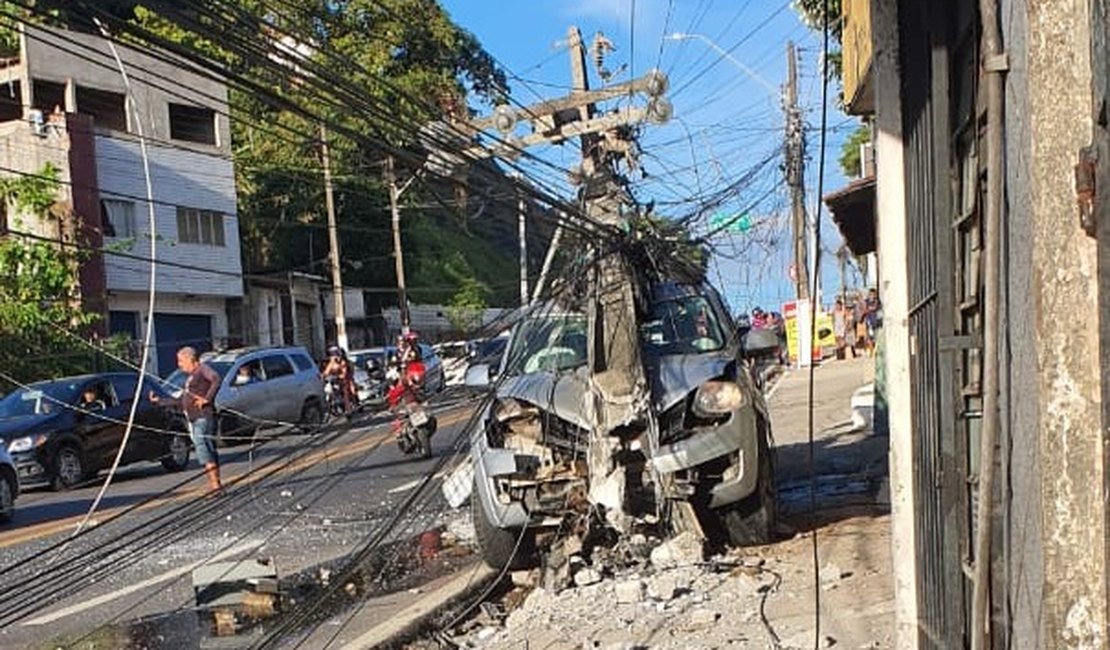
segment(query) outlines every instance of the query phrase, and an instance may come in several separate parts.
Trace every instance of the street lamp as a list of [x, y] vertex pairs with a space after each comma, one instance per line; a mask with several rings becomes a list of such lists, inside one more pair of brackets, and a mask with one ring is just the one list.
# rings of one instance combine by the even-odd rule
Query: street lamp
[[779, 95], [780, 89], [757, 73], [757, 72], [733, 56], [726, 50], [720, 46], [711, 39], [701, 34], [693, 33], [684, 33], [678, 32], [669, 34], [665, 37], [669, 40], [679, 41], [688, 40], [700, 40], [751, 78], [777, 97]]

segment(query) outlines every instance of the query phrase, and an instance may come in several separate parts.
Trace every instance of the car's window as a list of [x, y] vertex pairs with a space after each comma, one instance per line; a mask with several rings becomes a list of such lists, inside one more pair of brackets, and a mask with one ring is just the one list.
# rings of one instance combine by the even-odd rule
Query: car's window
[[110, 382], [107, 380], [100, 380], [87, 383], [84, 385], [74, 404], [80, 408], [93, 408], [98, 409], [116, 406], [115, 395]]
[[435, 358], [439, 358], [437, 354], [431, 346], [424, 344], [419, 344], [419, 347], [422, 359], [427, 362]]
[[288, 359], [283, 354], [275, 354], [264, 356], [261, 361], [266, 380], [272, 380], [287, 375], [293, 374], [293, 368]]
[[709, 301], [704, 296], [688, 296], [679, 299], [661, 301], [653, 306], [651, 318], [641, 325], [641, 336], [646, 349], [664, 355], [679, 354], [694, 354], [719, 350], [726, 344], [719, 322]]
[[244, 362], [235, 367], [234, 374], [231, 380], [233, 386], [241, 386], [250, 384], [260, 382], [265, 378], [263, 371], [261, 360], [256, 359]]
[[121, 403], [128, 402], [134, 397], [138, 379], [138, 375], [126, 375], [124, 376], [116, 375], [111, 377], [111, 382], [117, 397]]
[[55, 413], [73, 403], [77, 396], [79, 385], [72, 382], [48, 382], [35, 384], [25, 388], [16, 389], [0, 400], [0, 419]]
[[508, 367], [510, 373], [529, 373], [541, 371], [561, 371], [576, 367], [587, 361], [587, 328], [586, 319], [580, 315], [561, 315], [544, 318], [538, 318], [525, 321], [520, 324], [509, 348]]
[[315, 369], [315, 363], [306, 355], [300, 352], [289, 354], [299, 372], [303, 372]]

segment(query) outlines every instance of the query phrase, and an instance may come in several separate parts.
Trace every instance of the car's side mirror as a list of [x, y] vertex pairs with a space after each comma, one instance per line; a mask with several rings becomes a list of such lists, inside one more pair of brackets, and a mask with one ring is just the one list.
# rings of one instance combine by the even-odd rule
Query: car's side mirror
[[741, 344], [744, 355], [749, 358], [777, 354], [780, 347], [780, 341], [776, 332], [768, 329], [751, 329], [741, 337]]
[[490, 384], [490, 366], [487, 364], [475, 364], [467, 368], [464, 382], [467, 387], [474, 388], [487, 388]]

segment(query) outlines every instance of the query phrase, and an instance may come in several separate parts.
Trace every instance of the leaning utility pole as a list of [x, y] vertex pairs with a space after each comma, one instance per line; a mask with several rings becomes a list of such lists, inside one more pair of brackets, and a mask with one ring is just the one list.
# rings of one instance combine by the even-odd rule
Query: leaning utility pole
[[344, 350], [348, 349], [343, 286], [341, 277], [340, 258], [336, 219], [334, 204], [332, 179], [330, 169], [330, 155], [325, 124], [321, 124], [320, 129], [322, 162], [325, 186], [325, 197], [330, 248], [329, 263], [332, 278], [337, 344]]
[[392, 156], [387, 156], [385, 163], [385, 179], [389, 189], [391, 212], [391, 222], [400, 319], [402, 335], [407, 335], [410, 331], [411, 322], [407, 298], [406, 283], [400, 229], [400, 219], [399, 198], [404, 189], [397, 186], [394, 164], [394, 160]]
[[787, 183], [791, 189], [792, 205], [792, 232], [794, 252], [794, 276], [797, 300], [809, 299], [809, 279], [807, 229], [804, 176], [805, 156], [805, 138], [801, 112], [797, 104], [797, 84], [796, 53], [794, 43], [790, 40], [787, 44], [788, 74], [784, 104], [786, 119], [785, 167]]

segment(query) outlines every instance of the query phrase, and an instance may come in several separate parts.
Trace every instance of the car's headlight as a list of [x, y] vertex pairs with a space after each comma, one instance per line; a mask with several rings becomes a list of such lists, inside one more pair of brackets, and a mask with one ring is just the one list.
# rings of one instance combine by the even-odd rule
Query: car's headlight
[[740, 387], [734, 382], [722, 381], [709, 381], [699, 387], [694, 397], [693, 408], [696, 414], [709, 416], [726, 414], [740, 407], [744, 402], [744, 394]]
[[29, 451], [34, 448], [42, 445], [46, 441], [46, 436], [42, 434], [27, 436], [13, 439], [8, 446], [9, 453], [16, 453]]

